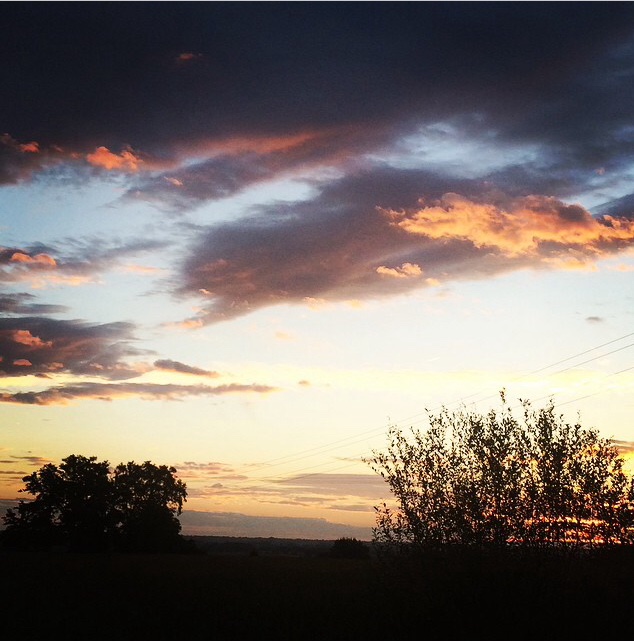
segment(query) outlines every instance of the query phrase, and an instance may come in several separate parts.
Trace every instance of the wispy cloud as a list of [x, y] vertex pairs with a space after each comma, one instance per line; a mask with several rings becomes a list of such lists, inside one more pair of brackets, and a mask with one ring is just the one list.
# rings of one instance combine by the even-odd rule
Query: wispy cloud
[[221, 535], [251, 537], [268, 537], [314, 539], [334, 539], [342, 537], [354, 537], [367, 540], [371, 539], [371, 529], [330, 522], [322, 518], [267, 517], [228, 512], [212, 512], [194, 511], [186, 509], [180, 517], [183, 528], [183, 533], [187, 535]]
[[353, 496], [364, 498], [377, 499], [389, 494], [389, 490], [385, 482], [380, 476], [371, 474], [349, 474], [315, 473], [294, 476], [280, 480], [279, 484], [292, 488], [308, 491], [315, 494], [340, 496]]
[[176, 401], [193, 396], [216, 396], [237, 393], [253, 393], [264, 394], [273, 392], [278, 389], [269, 386], [257, 384], [227, 384], [215, 386], [139, 383], [100, 383], [86, 382], [65, 386], [55, 387], [39, 391], [34, 391], [11, 393], [0, 393], [0, 402], [17, 404], [45, 406], [52, 405], [65, 405], [75, 401], [89, 399], [107, 401], [136, 397], [146, 400], [159, 400]]
[[220, 377], [220, 373], [185, 364], [184, 363], [169, 359], [162, 359], [154, 361], [154, 367], [160, 370], [183, 374], [215, 378]]
[[0, 246], [0, 282], [9, 283], [25, 282], [38, 289], [57, 285], [76, 286], [95, 282], [100, 274], [118, 266], [130, 258], [164, 247], [167, 242], [155, 239], [121, 241], [90, 238], [72, 238], [61, 241], [58, 247], [37, 245], [28, 248], [6, 247]]
[[64, 312], [68, 310], [67, 306], [36, 303], [34, 295], [24, 292], [12, 293], [0, 292], [0, 313], [7, 315], [47, 315]]

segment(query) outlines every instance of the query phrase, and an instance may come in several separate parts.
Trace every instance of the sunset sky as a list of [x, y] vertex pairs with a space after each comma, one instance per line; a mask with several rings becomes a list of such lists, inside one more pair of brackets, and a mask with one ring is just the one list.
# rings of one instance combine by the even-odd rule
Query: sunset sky
[[512, 405], [527, 397], [540, 406], [552, 397], [561, 413], [620, 441], [627, 455], [634, 432], [634, 3], [40, 3], [18, 2], [3, 4], [0, 81], [0, 507], [14, 505], [24, 474], [73, 453], [119, 462], [150, 460], [175, 466], [190, 492], [182, 519], [184, 533], [328, 538], [341, 536], [370, 537], [375, 506], [389, 491], [361, 458], [384, 446], [388, 425], [425, 427], [426, 411], [466, 404], [484, 412], [497, 405], [503, 386]]

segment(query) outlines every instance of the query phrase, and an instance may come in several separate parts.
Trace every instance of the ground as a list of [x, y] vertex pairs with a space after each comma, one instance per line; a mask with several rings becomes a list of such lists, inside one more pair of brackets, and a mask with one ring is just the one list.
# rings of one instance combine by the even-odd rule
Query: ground
[[452, 554], [400, 570], [380, 566], [376, 560], [342, 560], [322, 556], [256, 555], [252, 552], [227, 555], [77, 555], [58, 553], [0, 553], [2, 572], [3, 639], [26, 640], [243, 640], [250, 640], [539, 639], [633, 639], [634, 628], [628, 615], [634, 596], [633, 584], [634, 556], [630, 551], [588, 559], [500, 559]]

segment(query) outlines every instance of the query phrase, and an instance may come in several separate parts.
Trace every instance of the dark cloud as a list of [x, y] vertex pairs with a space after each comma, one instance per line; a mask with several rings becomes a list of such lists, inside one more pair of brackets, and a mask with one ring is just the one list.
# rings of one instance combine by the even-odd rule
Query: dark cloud
[[[47, 458], [40, 456], [27, 455], [21, 456], [16, 456], [12, 455], [10, 462], [23, 462], [27, 463], [31, 466], [40, 467], [51, 462], [51, 460]], [[4, 463], [9, 462], [7, 461], [3, 461]]]
[[634, 194], [628, 194], [630, 195], [613, 200], [595, 208], [593, 208], [593, 211], [601, 215], [605, 215], [628, 218], [634, 221]]
[[175, 149], [185, 141], [284, 133], [362, 124], [368, 129], [392, 124], [407, 127], [413, 121], [432, 122], [468, 112], [494, 119], [507, 138], [577, 143], [582, 156], [594, 162], [606, 156], [601, 150], [617, 142], [621, 120], [631, 113], [634, 91], [627, 81], [633, 53], [623, 44], [634, 28], [634, 10], [629, 3], [595, 4], [491, 3], [485, 6], [468, 3], [349, 3], [344, 6], [307, 4], [182, 3], [94, 5], [9, 3], [4, 13], [5, 27], [0, 49], [3, 59], [13, 61], [0, 72], [3, 91], [13, 99], [0, 105], [0, 121], [12, 137], [6, 145], [12, 155], [0, 173], [6, 181], [17, 180], [36, 163], [33, 142], [43, 151], [57, 144], [69, 158], [83, 158], [101, 148], [123, 159], [125, 150], [159, 159], [172, 157]]
[[29, 293], [24, 292], [12, 293], [6, 293], [0, 292], [0, 312], [4, 315], [10, 314], [27, 315], [48, 315], [68, 311], [66, 306], [35, 303], [35, 296]]
[[125, 360], [148, 353], [132, 346], [134, 325], [124, 322], [93, 324], [78, 320], [57, 320], [45, 317], [12, 317], [0, 319], [0, 375], [7, 376], [54, 373], [59, 372], [77, 375], [91, 375], [113, 380], [126, 379], [139, 375], [138, 367], [132, 366]]
[[125, 398], [136, 397], [146, 400], [164, 400], [175, 401], [191, 396], [215, 396], [234, 393], [269, 393], [278, 390], [273, 387], [256, 384], [239, 384], [235, 383], [217, 386], [161, 384], [145, 383], [125, 383], [121, 384], [107, 383], [80, 382], [72, 385], [55, 387], [39, 391], [35, 391], [12, 393], [0, 393], [0, 402], [18, 404], [43, 406], [54, 405], [64, 405], [78, 400], [89, 399], [107, 401]]
[[203, 369], [185, 364], [180, 362], [169, 359], [162, 359], [154, 361], [154, 367], [160, 370], [168, 371], [185, 374], [214, 378], [219, 377], [220, 373]]
[[18, 183], [25, 180], [29, 180], [34, 174], [68, 160], [59, 147], [43, 149], [37, 141], [31, 141], [19, 142], [8, 134], [0, 134], [0, 185]]
[[[596, 219], [580, 206], [541, 196], [512, 197], [494, 189], [488, 183], [452, 179], [427, 172], [380, 167], [327, 184], [314, 199], [295, 204], [276, 204], [262, 208], [252, 218], [196, 230], [196, 242], [182, 268], [180, 294], [203, 296], [202, 312], [197, 319], [200, 323], [211, 323], [238, 316], [276, 303], [385, 297], [455, 279], [477, 279], [520, 268], [579, 266], [634, 244], [634, 225], [629, 220], [610, 218]], [[462, 189], [462, 194], [443, 191], [450, 185]]]

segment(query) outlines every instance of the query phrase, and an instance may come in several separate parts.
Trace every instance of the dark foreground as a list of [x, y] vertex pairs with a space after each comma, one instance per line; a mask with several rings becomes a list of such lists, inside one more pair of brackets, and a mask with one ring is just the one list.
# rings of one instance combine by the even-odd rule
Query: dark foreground
[[388, 573], [373, 560], [344, 560], [320, 557], [206, 555], [80, 555], [67, 554], [1, 553], [2, 585], [2, 639], [81, 640], [321, 639], [325, 640], [462, 639], [634, 639], [634, 625], [631, 613], [634, 597], [634, 552], [621, 551], [590, 558], [499, 557], [453, 553]]

